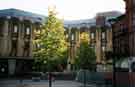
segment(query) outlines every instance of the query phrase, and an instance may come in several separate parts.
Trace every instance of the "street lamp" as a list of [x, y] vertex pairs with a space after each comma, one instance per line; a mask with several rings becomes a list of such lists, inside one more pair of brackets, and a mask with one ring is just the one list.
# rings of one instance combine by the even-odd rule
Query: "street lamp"
[[[116, 55], [115, 55], [114, 51], [111, 53], [111, 56], [112, 56], [112, 64], [113, 64], [113, 87], [116, 87], [116, 69], [115, 69], [115, 65], [116, 65]], [[111, 26], [112, 32], [113, 33], [113, 24], [115, 23], [115, 19], [111, 19], [107, 21], [110, 23], [110, 26]], [[113, 42], [113, 44], [115, 43], [113, 42], [114, 40], [113, 36], [112, 36], [112, 42]], [[114, 48], [114, 45], [113, 45], [113, 48]], [[113, 34], [112, 34], [113, 35]]]

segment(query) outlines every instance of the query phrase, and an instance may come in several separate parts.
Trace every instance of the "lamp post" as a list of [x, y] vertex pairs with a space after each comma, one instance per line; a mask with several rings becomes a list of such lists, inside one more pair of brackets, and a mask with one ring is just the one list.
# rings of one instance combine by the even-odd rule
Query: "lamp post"
[[49, 72], [49, 87], [52, 87], [52, 74], [53, 73]]
[[[116, 63], [116, 56], [114, 52], [114, 50], [111, 54], [112, 59], [113, 71], [113, 87], [116, 87], [116, 71], [115, 67]], [[110, 24], [112, 31], [113, 34], [113, 25], [115, 22], [115, 20], [113, 19], [111, 19], [107, 21], [110, 23]], [[113, 45], [114, 43], [113, 40], [114, 41], [113, 35], [112, 37], [112, 41], [113, 39], [112, 43], [113, 41]], [[113, 46], [114, 49], [114, 45]]]

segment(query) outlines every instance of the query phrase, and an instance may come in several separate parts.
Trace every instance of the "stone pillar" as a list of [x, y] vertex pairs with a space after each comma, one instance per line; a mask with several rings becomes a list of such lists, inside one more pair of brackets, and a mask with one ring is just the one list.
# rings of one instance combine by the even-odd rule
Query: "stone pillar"
[[96, 54], [97, 58], [96, 61], [97, 63], [101, 63], [101, 33], [99, 29], [96, 29]]
[[112, 30], [111, 29], [107, 29], [107, 36], [106, 34], [107, 42], [107, 51], [112, 51]]
[[7, 54], [10, 55], [12, 47], [12, 43], [11, 40], [12, 42], [11, 35], [11, 31], [12, 27], [10, 26], [12, 26], [12, 22], [9, 22], [9, 27], [8, 31], [9, 29], [8, 40], [8, 47]]
[[80, 47], [80, 42], [81, 44], [80, 39], [80, 28], [78, 31], [78, 47]]
[[69, 45], [68, 48], [68, 53], [67, 66], [67, 71], [71, 71], [71, 49]]
[[19, 22], [18, 25], [18, 43], [17, 52], [17, 56], [23, 56], [23, 39], [21, 35], [23, 33], [22, 30], [24, 27], [22, 22]]
[[33, 50], [33, 41], [32, 43], [33, 37], [32, 38], [33, 34], [33, 27], [34, 29], [33, 24], [31, 24], [30, 27], [30, 41], [29, 46], [30, 44], [29, 52], [29, 56], [32, 57], [33, 55], [32, 56]]
[[102, 65], [102, 58], [101, 54], [102, 56], [101, 51], [101, 31], [100, 26], [97, 30], [96, 28], [96, 53], [97, 59], [96, 60], [97, 64], [96, 68], [97, 66], [96, 70], [97, 72], [101, 72], [103, 68]]
[[72, 43], [71, 48], [71, 60], [70, 61], [72, 65], [74, 63], [75, 51], [75, 45], [76, 44]]
[[3, 32], [3, 36], [2, 40], [1, 44], [2, 42], [1, 47], [2, 50], [1, 55], [4, 56], [8, 56], [7, 52], [8, 50], [8, 28], [9, 24], [8, 20], [6, 20], [4, 21]]
[[70, 36], [71, 32], [71, 28], [69, 28], [68, 31], [68, 44], [69, 42], [68, 47], [68, 54], [67, 67], [67, 71], [71, 71], [71, 41], [70, 43], [71, 39], [70, 41], [71, 37], [71, 34]]

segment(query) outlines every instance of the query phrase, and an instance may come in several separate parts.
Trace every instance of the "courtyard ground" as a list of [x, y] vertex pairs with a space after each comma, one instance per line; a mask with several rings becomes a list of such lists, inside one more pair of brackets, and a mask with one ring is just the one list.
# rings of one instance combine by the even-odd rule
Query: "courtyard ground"
[[[24, 81], [16, 80], [1, 80], [0, 83], [0, 87], [49, 87], [49, 85], [47, 84], [49, 84], [47, 80], [42, 80], [38, 82], [34, 82], [31, 80], [22, 80]], [[52, 84], [52, 87], [84, 87], [84, 84], [74, 81], [68, 81], [60, 80], [56, 80], [58, 81], [54, 81]], [[88, 84], [90, 85], [86, 85], [86, 87], [107, 87], [103, 85], [101, 85], [97, 86], [93, 84]], [[107, 86], [109, 87], [110, 87], [112, 86]]]

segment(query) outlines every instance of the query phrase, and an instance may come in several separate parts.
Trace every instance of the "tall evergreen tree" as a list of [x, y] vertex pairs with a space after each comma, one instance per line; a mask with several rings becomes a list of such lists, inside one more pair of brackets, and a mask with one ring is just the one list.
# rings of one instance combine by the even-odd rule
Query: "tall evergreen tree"
[[41, 35], [39, 39], [37, 41], [39, 45], [40, 43], [40, 49], [39, 49], [34, 52], [35, 56], [36, 62], [38, 65], [36, 66], [41, 65], [38, 67], [42, 69], [39, 70], [45, 70], [43, 69], [51, 70], [51, 71], [55, 69], [56, 69], [57, 66], [61, 66], [59, 65], [61, 60], [63, 60], [63, 59], [65, 55], [65, 53], [67, 49], [65, 38], [64, 32], [64, 28], [63, 21], [59, 19], [56, 17], [56, 13], [54, 9], [49, 9], [49, 15], [47, 19], [43, 25]]

